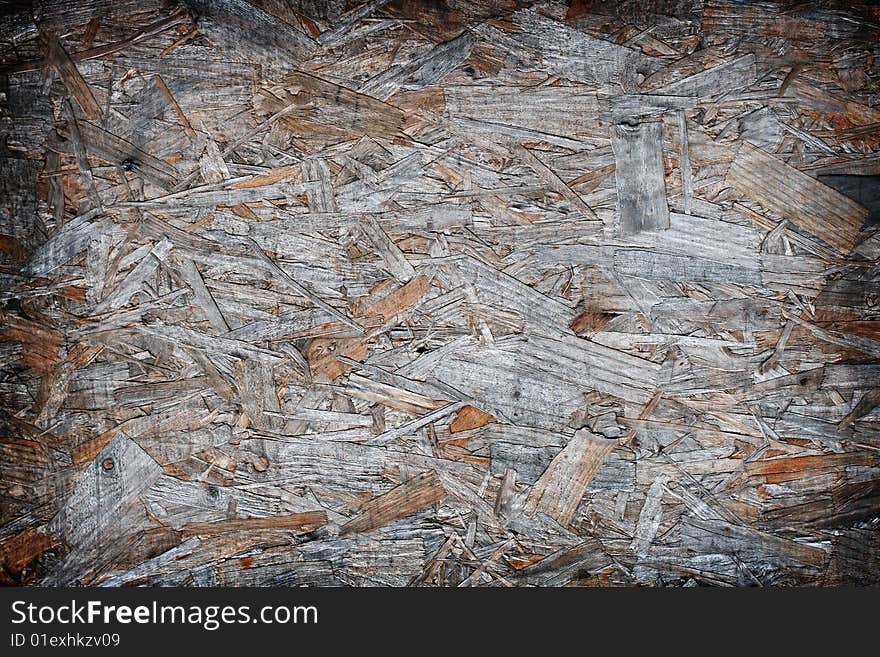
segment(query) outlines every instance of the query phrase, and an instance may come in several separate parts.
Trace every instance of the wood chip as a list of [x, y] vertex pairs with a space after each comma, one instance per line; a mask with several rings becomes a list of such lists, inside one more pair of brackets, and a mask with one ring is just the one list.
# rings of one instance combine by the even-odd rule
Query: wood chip
[[616, 443], [582, 429], [575, 434], [563, 450], [553, 459], [532, 489], [525, 505], [526, 512], [533, 514], [540, 511], [551, 516], [564, 526], [570, 523], [582, 499], [588, 485], [611, 452]]
[[345, 534], [355, 532], [365, 532], [388, 524], [399, 518], [404, 517], [441, 501], [446, 493], [436, 473], [429, 471], [418, 475], [363, 505], [356, 516], [341, 526], [340, 533]]

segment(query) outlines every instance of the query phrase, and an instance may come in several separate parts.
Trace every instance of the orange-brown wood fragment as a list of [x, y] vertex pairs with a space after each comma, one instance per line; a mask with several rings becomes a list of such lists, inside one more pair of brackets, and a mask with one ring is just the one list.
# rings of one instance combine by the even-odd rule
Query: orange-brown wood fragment
[[504, 62], [504, 53], [503, 53], [490, 45], [477, 43], [468, 59], [468, 63], [477, 71], [487, 76], [495, 75], [503, 68]]
[[301, 176], [301, 167], [298, 165], [288, 165], [274, 168], [265, 174], [260, 175], [248, 180], [234, 184], [229, 188], [234, 189], [245, 189], [256, 188], [270, 185], [285, 180]]
[[544, 559], [545, 555], [537, 554], [533, 554], [529, 555], [513, 555], [505, 557], [505, 561], [516, 570], [520, 570], [528, 566]]
[[336, 356], [343, 356], [356, 360], [363, 360], [368, 355], [368, 346], [361, 338], [313, 338], [307, 342], [303, 350], [303, 355], [306, 359], [313, 376], [323, 376], [332, 381], [348, 370], [351, 366], [338, 360]]
[[[337, 356], [343, 356], [355, 360], [362, 360], [367, 356], [369, 349], [363, 338], [328, 338], [320, 337], [309, 340], [304, 347], [303, 354], [309, 364], [313, 376], [321, 376], [333, 380], [352, 367], [338, 360]], [[363, 299], [353, 307], [353, 315], [367, 319], [374, 319], [384, 324], [394, 320], [407, 311], [431, 288], [425, 276], [418, 275], [401, 287], [389, 293], [371, 305], [366, 305]], [[379, 284], [371, 292], [379, 291], [388, 285]]]
[[5, 445], [15, 445], [34, 450], [38, 450], [42, 449], [42, 445], [38, 441], [14, 436], [0, 436], [0, 444]]
[[477, 455], [473, 453], [464, 447], [457, 444], [454, 439], [449, 441], [445, 441], [439, 445], [439, 457], [449, 460], [472, 464], [481, 468], [488, 468], [490, 464], [489, 457]]
[[22, 351], [21, 362], [27, 366], [42, 372], [49, 372], [54, 370], [61, 358], [61, 348], [63, 340], [60, 334], [37, 323], [16, 315], [8, 314], [0, 316], [3, 327], [0, 331], [0, 342], [18, 342], [22, 344]]
[[756, 521], [761, 517], [763, 510], [758, 506], [745, 502], [734, 500], [724, 500], [722, 506], [735, 514], [740, 520]]
[[217, 468], [221, 468], [227, 471], [231, 472], [235, 471], [237, 465], [236, 461], [220, 451], [216, 450], [207, 452], [201, 455], [206, 462]]
[[520, 26], [508, 20], [503, 19], [499, 18], [493, 18], [486, 20], [487, 24], [491, 25], [496, 28], [503, 31], [516, 32], [521, 30]]
[[183, 229], [187, 233], [196, 231], [215, 220], [215, 216], [209, 213], [200, 219], [191, 224], [190, 224]]
[[86, 300], [86, 288], [77, 286], [65, 286], [61, 291], [63, 296], [67, 299], [82, 303]]
[[853, 102], [842, 103], [847, 111], [839, 112], [826, 112], [810, 110], [804, 110], [803, 114], [817, 121], [823, 120], [830, 124], [832, 128], [843, 136], [848, 136], [851, 143], [858, 147], [876, 150], [880, 145], [880, 136], [875, 128], [862, 131], [858, 128], [875, 126], [880, 120], [880, 111], [862, 104]]
[[569, 5], [568, 9], [565, 16], [565, 21], [572, 21], [579, 17], [589, 13], [592, 2], [592, 0], [572, 0]]
[[769, 483], [772, 477], [774, 482], [785, 481], [818, 474], [831, 471], [848, 466], [863, 465], [874, 465], [879, 459], [873, 454], [862, 452], [849, 452], [840, 454], [814, 455], [791, 457], [749, 462], [745, 464], [747, 473], [753, 476], [764, 475]]
[[494, 416], [470, 405], [463, 407], [458, 411], [454, 420], [450, 423], [449, 428], [450, 433], [455, 433], [478, 428], [492, 422], [498, 422]]
[[164, 472], [169, 476], [185, 481], [191, 480], [193, 476], [189, 471], [181, 467], [177, 464], [172, 463], [162, 466]]
[[365, 318], [377, 318], [383, 323], [390, 321], [409, 310], [417, 301], [429, 291], [430, 285], [426, 277], [422, 275], [418, 275], [401, 287], [385, 296], [375, 303], [360, 310], [356, 314]]
[[321, 30], [313, 20], [304, 14], [297, 14], [296, 17], [306, 32], [313, 38], [317, 38], [320, 34]]
[[599, 184], [615, 172], [615, 164], [613, 163], [581, 175], [567, 183], [571, 187], [579, 185], [584, 185], [584, 187], [578, 190], [581, 193], [587, 193], [598, 187]]
[[833, 326], [824, 327], [844, 333], [848, 333], [880, 341], [880, 321], [874, 320], [855, 320], [832, 325]]
[[460, 184], [463, 180], [463, 176], [459, 173], [450, 167], [440, 163], [435, 162], [431, 165], [433, 170], [437, 173], [449, 184], [454, 187]]
[[91, 363], [97, 355], [101, 353], [104, 349], [103, 345], [77, 344], [70, 348], [66, 362], [71, 364], [75, 368], [81, 368]]
[[92, 47], [96, 35], [100, 26], [101, 19], [98, 15], [90, 19], [86, 26], [81, 43], [83, 49], [88, 49]]
[[258, 221], [259, 217], [244, 203], [240, 203], [232, 207], [231, 209], [234, 214], [240, 217], [254, 221]]
[[27, 251], [18, 239], [10, 235], [0, 234], [0, 252], [6, 255], [7, 262], [18, 262], [24, 259], [27, 255]]
[[118, 429], [114, 428], [103, 433], [74, 447], [71, 452], [71, 456], [72, 460], [75, 465], [81, 464], [94, 459], [106, 445]]
[[568, 326], [577, 334], [600, 331], [617, 315], [609, 313], [589, 311], [585, 311], [576, 316]]
[[30, 526], [21, 532], [3, 540], [0, 544], [0, 565], [4, 571], [15, 577], [19, 577], [27, 566], [35, 559], [46, 551], [62, 544], [60, 537], [42, 532]]
[[565, 585], [567, 587], [610, 587], [614, 586], [609, 577], [617, 570], [613, 567], [607, 568], [599, 572], [575, 579]]

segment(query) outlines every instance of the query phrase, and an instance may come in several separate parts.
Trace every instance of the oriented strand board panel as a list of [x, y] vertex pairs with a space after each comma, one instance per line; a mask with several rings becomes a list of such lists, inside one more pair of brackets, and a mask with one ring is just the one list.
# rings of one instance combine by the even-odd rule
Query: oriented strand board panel
[[870, 185], [880, 162], [878, 79], [880, 9], [875, 2], [818, 3], [669, 0], [618, 3], [559, 0], [45, 0], [6, 4], [0, 36], [0, 584], [12, 586], [823, 586], [880, 584], [880, 321], [880, 237]]

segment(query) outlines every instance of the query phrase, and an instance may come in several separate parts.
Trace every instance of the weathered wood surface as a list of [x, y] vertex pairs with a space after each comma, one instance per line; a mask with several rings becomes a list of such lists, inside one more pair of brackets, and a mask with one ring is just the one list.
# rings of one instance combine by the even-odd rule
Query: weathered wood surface
[[669, 216], [664, 179], [661, 131], [662, 127], [659, 122], [645, 122], [634, 125], [621, 123], [614, 126], [612, 132], [612, 144], [615, 155], [615, 175], [617, 189], [620, 235], [631, 235], [646, 231], [664, 230], [669, 227]]
[[73, 0], [24, 6], [0, 22], [0, 518], [0, 583], [13, 585], [694, 586], [880, 584], [880, 323], [878, 317], [880, 242], [870, 185], [878, 173], [880, 9], [865, 1], [826, 11], [810, 3], [693, 0], [646, 3], [196, 0]]

